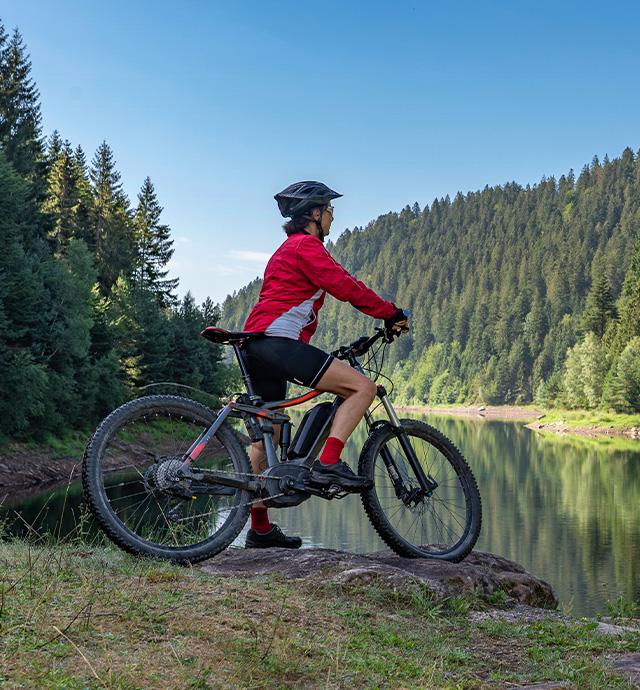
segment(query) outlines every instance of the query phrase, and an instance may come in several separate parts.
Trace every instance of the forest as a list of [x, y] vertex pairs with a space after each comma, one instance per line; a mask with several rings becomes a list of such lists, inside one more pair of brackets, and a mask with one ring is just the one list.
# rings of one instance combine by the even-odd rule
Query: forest
[[214, 405], [235, 374], [222, 360], [222, 349], [203, 340], [199, 335], [204, 326], [217, 323], [220, 309], [209, 300], [198, 306], [189, 292], [180, 302], [176, 297], [177, 280], [167, 278], [167, 265], [173, 253], [170, 227], [162, 223], [162, 209], [149, 176], [142, 183], [135, 204], [125, 196], [112, 149], [103, 141], [89, 163], [81, 147], [75, 147], [56, 131], [46, 139], [42, 134], [39, 94], [31, 75], [31, 64], [20, 31], [8, 34], [0, 22], [0, 440], [60, 438], [72, 430], [89, 431], [115, 407], [143, 391], [160, 391], [148, 385], [171, 381], [171, 391], [198, 392], [205, 402]]
[[[387, 299], [410, 311], [412, 331], [389, 348], [386, 372], [395, 382], [394, 399], [405, 404], [432, 405], [474, 403], [554, 406], [640, 412], [640, 160], [629, 147], [617, 158], [594, 159], [576, 176], [572, 170], [558, 179], [546, 177], [532, 187], [512, 183], [440, 199], [421, 209], [417, 203], [344, 233], [327, 250], [350, 272]], [[373, 322], [347, 304], [328, 297], [313, 343], [327, 351], [372, 331]], [[259, 292], [262, 280], [257, 279], [224, 301], [222, 322], [226, 328], [240, 329]], [[339, 219], [339, 199], [334, 206]]]
[[[573, 172], [523, 187], [515, 182], [438, 200], [422, 208], [416, 203], [343, 233], [327, 249], [345, 268], [385, 297], [411, 312], [411, 332], [389, 348], [385, 372], [395, 380], [395, 400], [410, 404], [488, 403], [603, 408], [623, 412], [640, 411], [640, 162], [629, 147], [617, 158], [593, 159], [576, 177]], [[136, 395], [168, 389], [215, 404], [226, 390], [238, 388], [237, 371], [225, 362], [222, 350], [198, 336], [205, 324], [240, 330], [261, 289], [259, 278], [217, 305], [209, 299], [199, 306], [190, 294], [177, 300], [177, 280], [166, 277], [174, 245], [151, 179], [143, 180], [135, 203], [125, 196], [114, 153], [105, 140], [90, 158], [57, 131], [43, 135], [38, 89], [31, 76], [31, 64], [20, 31], [8, 35], [0, 21], [0, 440], [44, 440], [90, 429], [116, 406]], [[371, 330], [374, 322], [348, 305], [328, 297], [314, 343], [328, 351]]]

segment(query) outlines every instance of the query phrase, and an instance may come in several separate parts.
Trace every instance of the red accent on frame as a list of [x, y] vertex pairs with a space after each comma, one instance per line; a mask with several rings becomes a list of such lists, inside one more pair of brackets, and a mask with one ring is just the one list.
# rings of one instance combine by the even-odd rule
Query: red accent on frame
[[195, 460], [199, 455], [202, 451], [206, 445], [206, 442], [203, 442], [194, 449], [190, 456], [189, 455], [190, 460]]
[[286, 401], [272, 409], [277, 409], [289, 407], [294, 406], [312, 399], [322, 394], [322, 392], [314, 390], [300, 397]]

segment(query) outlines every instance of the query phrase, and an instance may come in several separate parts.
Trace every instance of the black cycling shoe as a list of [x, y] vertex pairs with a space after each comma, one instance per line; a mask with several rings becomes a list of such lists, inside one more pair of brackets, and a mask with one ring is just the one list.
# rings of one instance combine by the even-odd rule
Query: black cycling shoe
[[346, 463], [341, 460], [330, 465], [326, 465], [317, 460], [312, 467], [312, 474], [310, 482], [316, 485], [325, 486], [329, 486], [335, 484], [347, 491], [355, 493], [369, 490], [374, 486], [374, 482], [367, 477], [356, 475]]
[[296, 549], [301, 547], [302, 543], [302, 539], [297, 536], [288, 536], [284, 534], [277, 524], [272, 523], [272, 529], [268, 532], [264, 533], [260, 533], [253, 529], [249, 529], [246, 537], [245, 548], [267, 548], [278, 547]]

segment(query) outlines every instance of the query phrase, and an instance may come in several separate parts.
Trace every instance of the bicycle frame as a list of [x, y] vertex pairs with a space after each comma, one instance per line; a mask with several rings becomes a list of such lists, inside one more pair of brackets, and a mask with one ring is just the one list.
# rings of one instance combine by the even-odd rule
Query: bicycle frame
[[[227, 476], [211, 475], [207, 477], [189, 470], [189, 465], [196, 460], [207, 444], [229, 417], [243, 419], [250, 439], [254, 443], [262, 441], [267, 468], [271, 468], [288, 461], [287, 454], [290, 444], [291, 424], [290, 417], [282, 410], [302, 404], [320, 395], [320, 391], [312, 391], [301, 396], [264, 404], [255, 393], [239, 346], [249, 334], [243, 333], [230, 334], [222, 329], [207, 329], [215, 332], [214, 336], [204, 336], [215, 342], [227, 342], [233, 346], [247, 392], [238, 396], [237, 400], [227, 403], [218, 414], [215, 423], [194, 442], [185, 455], [185, 459], [178, 473], [183, 477], [188, 477], [208, 483], [240, 488], [248, 487], [256, 490], [261, 484]], [[425, 495], [429, 494], [438, 486], [433, 478], [425, 474], [384, 387], [379, 384], [377, 393], [389, 420], [375, 420], [370, 409], [365, 412], [364, 418], [370, 432], [384, 423], [394, 430]], [[293, 460], [291, 464], [310, 467], [320, 447], [325, 441], [333, 419], [343, 399], [336, 397], [333, 402], [331, 413], [327, 422], [311, 443], [311, 450], [306, 456]], [[379, 333], [371, 338], [357, 341], [350, 346], [335, 352], [352, 367], [366, 375], [357, 358], [357, 354], [363, 354], [383, 334]], [[384, 463], [394, 484], [401, 481], [400, 476], [390, 453], [385, 449], [382, 454]], [[279, 456], [274, 441], [274, 424], [281, 424], [280, 451]], [[232, 335], [223, 341], [219, 334]]]

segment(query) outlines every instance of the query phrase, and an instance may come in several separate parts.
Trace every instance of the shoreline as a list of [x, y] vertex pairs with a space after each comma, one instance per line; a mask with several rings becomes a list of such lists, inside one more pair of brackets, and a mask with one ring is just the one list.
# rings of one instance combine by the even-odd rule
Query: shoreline
[[[640, 440], [640, 423], [634, 426], [623, 426], [617, 427], [607, 422], [581, 424], [579, 420], [570, 423], [563, 420], [555, 421], [544, 421], [549, 413], [539, 409], [510, 406], [461, 406], [444, 408], [423, 406], [403, 406], [399, 405], [395, 408], [400, 411], [416, 412], [424, 414], [437, 414], [462, 417], [473, 417], [503, 421], [524, 421], [523, 426], [534, 431], [557, 435], [604, 439], [617, 437], [634, 440]], [[555, 417], [563, 411], [554, 411]]]
[[395, 409], [400, 411], [417, 412], [425, 414], [438, 414], [465, 417], [474, 417], [504, 421], [517, 420], [536, 420], [546, 413], [542, 410], [513, 406], [465, 406], [443, 407], [417, 406], [394, 405]]

